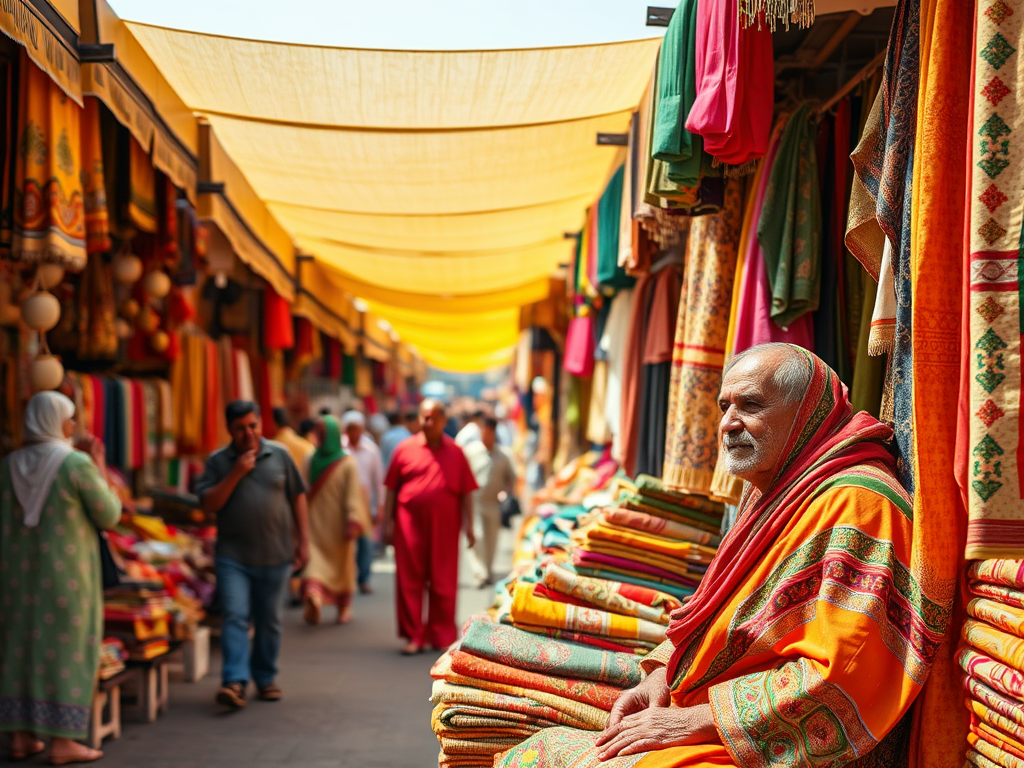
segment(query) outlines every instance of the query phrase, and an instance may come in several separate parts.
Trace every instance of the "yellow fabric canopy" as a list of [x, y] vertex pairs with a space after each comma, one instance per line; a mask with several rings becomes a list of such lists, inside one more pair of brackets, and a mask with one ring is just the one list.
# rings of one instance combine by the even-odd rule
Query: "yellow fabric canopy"
[[329, 310], [358, 296], [431, 364], [451, 370], [476, 371], [507, 362], [518, 337], [518, 308], [547, 297], [549, 275], [571, 258], [573, 244], [563, 234], [580, 228], [585, 210], [599, 195], [616, 158], [615, 150], [596, 145], [596, 133], [623, 133], [650, 77], [659, 40], [545, 49], [481, 51], [390, 51], [318, 47], [235, 39], [130, 23], [125, 25], [185, 103], [207, 119], [224, 149], [302, 253], [316, 259], [303, 273], [302, 288]]

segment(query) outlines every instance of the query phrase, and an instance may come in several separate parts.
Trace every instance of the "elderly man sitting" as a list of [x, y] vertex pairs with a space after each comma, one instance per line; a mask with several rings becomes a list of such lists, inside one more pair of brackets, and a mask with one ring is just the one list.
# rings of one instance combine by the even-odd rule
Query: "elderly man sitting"
[[793, 766], [893, 765], [895, 734], [885, 739], [901, 720], [921, 688], [949, 619], [949, 607], [926, 596], [910, 566], [912, 541], [911, 503], [893, 476], [894, 461], [885, 445], [892, 431], [864, 412], [853, 415], [844, 384], [819, 358], [797, 347], [772, 343], [737, 356], [726, 369], [721, 390], [721, 446], [728, 471], [748, 481], [738, 520], [691, 600], [673, 616], [667, 641], [642, 662], [648, 677], [619, 698], [602, 735], [563, 728], [546, 729], [495, 761], [497, 767], [576, 768], [692, 768], [716, 766]]

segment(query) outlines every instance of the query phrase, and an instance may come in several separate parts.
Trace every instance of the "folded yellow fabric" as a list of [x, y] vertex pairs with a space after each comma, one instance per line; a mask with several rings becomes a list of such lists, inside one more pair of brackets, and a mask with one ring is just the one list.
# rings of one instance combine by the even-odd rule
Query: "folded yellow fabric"
[[[550, 564], [544, 568], [543, 585], [554, 591], [613, 613], [640, 618], [660, 624], [668, 625], [671, 612], [681, 606], [680, 601], [666, 594], [627, 585], [599, 578], [580, 576], [555, 564]], [[638, 595], [646, 595], [652, 604], [645, 604], [626, 596], [632, 590]]]
[[646, 551], [642, 551], [630, 546], [610, 541], [588, 538], [580, 546], [587, 551], [609, 555], [650, 565], [680, 576], [699, 581], [703, 574], [688, 566], [686, 562], [672, 557]]
[[967, 604], [967, 613], [972, 617], [992, 625], [1019, 638], [1024, 638], [1024, 609], [1002, 604], [993, 600], [982, 598], [974, 598]]
[[969, 619], [964, 622], [962, 637], [967, 644], [1016, 670], [1024, 670], [1024, 639], [1016, 637], [980, 621]]
[[[448, 705], [465, 705], [489, 709], [496, 712], [504, 711], [525, 714], [561, 725], [579, 729], [591, 730], [595, 728], [577, 717], [528, 697], [510, 695], [463, 685], [455, 685], [443, 680], [438, 680], [433, 683], [431, 701], [436, 704], [441, 703]], [[604, 728], [602, 724], [596, 728]]]
[[709, 564], [717, 549], [656, 534], [641, 531], [600, 521], [586, 529], [586, 538], [609, 541], [630, 547], [700, 564]]
[[512, 622], [538, 626], [577, 631], [610, 638], [635, 639], [657, 644], [664, 641], [666, 634], [665, 626], [631, 616], [623, 616], [598, 609], [557, 602], [536, 596], [534, 592], [535, 585], [520, 582], [515, 585], [511, 612]]

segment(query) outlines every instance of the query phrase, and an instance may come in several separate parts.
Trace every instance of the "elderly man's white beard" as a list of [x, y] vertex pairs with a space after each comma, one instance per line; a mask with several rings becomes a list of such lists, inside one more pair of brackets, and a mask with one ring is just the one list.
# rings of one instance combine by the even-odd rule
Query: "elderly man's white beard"
[[723, 438], [723, 444], [725, 467], [730, 474], [741, 477], [765, 469], [764, 465], [767, 459], [767, 445], [770, 441], [770, 435], [765, 435], [761, 441], [755, 439], [748, 431], [744, 430], [738, 434], [727, 433]]

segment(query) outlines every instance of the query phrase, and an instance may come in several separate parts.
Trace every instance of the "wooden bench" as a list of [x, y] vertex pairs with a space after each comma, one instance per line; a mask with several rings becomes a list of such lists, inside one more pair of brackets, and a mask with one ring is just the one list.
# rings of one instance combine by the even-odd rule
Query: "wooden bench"
[[121, 716], [121, 685], [136, 676], [136, 671], [127, 669], [110, 678], [99, 682], [95, 691], [90, 715], [89, 736], [89, 743], [92, 748], [98, 749], [105, 738], [119, 739], [122, 731]]

